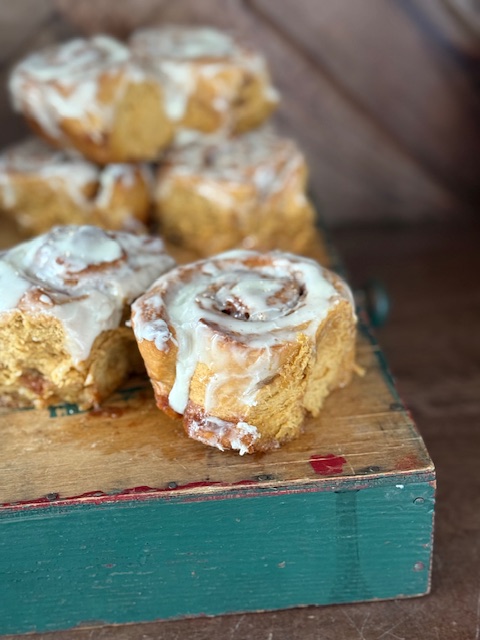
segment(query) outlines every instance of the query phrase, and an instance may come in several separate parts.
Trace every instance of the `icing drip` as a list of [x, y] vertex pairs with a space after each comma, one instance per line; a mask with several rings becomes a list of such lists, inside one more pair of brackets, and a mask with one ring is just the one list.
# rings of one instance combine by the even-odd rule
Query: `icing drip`
[[[134, 303], [132, 321], [137, 340], [154, 340], [158, 349], [164, 351], [170, 348], [171, 337], [174, 333], [178, 350], [175, 382], [169, 394], [169, 404], [178, 413], [183, 414], [188, 402], [190, 381], [199, 363], [205, 364], [214, 372], [206, 384], [204, 405], [207, 413], [215, 409], [218, 394], [224, 384], [234, 375], [237, 380], [238, 398], [247, 406], [255, 405], [258, 390], [278, 369], [278, 345], [296, 341], [301, 334], [314, 341], [319, 326], [334, 305], [343, 299], [352, 300], [348, 287], [337, 277], [332, 275], [312, 260], [278, 252], [266, 254], [238, 250], [176, 269], [158, 279], [147, 293]], [[159, 334], [150, 333], [151, 321], [162, 320]]]
[[75, 363], [85, 360], [89, 354], [95, 338], [103, 331], [119, 327], [125, 304], [129, 303], [147, 288], [155, 278], [172, 267], [175, 261], [164, 253], [162, 239], [145, 236], [135, 236], [121, 232], [104, 231], [94, 226], [72, 226], [54, 227], [50, 232], [0, 254], [0, 287], [3, 292], [0, 302], [0, 313], [12, 312], [18, 309], [29, 314], [41, 314], [53, 316], [62, 322], [66, 338], [66, 347]]

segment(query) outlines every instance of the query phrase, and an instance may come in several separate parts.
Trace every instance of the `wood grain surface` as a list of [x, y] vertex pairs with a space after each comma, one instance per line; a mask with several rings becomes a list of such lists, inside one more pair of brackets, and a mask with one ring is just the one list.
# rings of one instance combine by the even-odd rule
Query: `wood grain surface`
[[438, 489], [432, 594], [421, 599], [300, 609], [289, 611], [94, 629], [80, 629], [65, 633], [31, 635], [32, 640], [156, 640], [232, 638], [236, 640], [290, 640], [295, 637], [304, 640], [371, 640], [403, 638], [410, 640], [474, 640], [479, 628], [478, 606], [480, 590], [480, 477], [478, 473], [480, 446], [479, 424], [480, 338], [478, 327], [480, 300], [478, 277], [480, 270], [480, 229], [477, 225], [463, 228], [429, 226], [419, 228], [389, 229], [375, 227], [367, 230], [348, 229], [336, 234], [335, 240], [345, 259], [354, 283], [362, 285], [369, 276], [381, 277], [387, 286], [393, 303], [390, 321], [378, 334], [396, 376], [400, 391], [411, 408], [437, 468]]
[[136, 27], [168, 22], [216, 25], [237, 32], [265, 51], [284, 99], [276, 120], [281, 128], [299, 139], [309, 158], [312, 168], [312, 189], [330, 225], [354, 221], [441, 219], [471, 216], [480, 202], [478, 149], [480, 142], [480, 103], [478, 92], [480, 37], [477, 14], [471, 0], [374, 0], [354, 5], [346, 0], [333, 3], [326, 0], [227, 0], [219, 11], [215, 0], [176, 0], [96, 0], [22, 0], [2, 5], [0, 15], [0, 115], [4, 124], [0, 133], [0, 147], [27, 132], [21, 118], [11, 112], [5, 88], [10, 67], [21, 56], [44, 45], [78, 35], [106, 31], [122, 37]]
[[3, 411], [0, 416], [3, 445], [0, 454], [0, 504], [28, 503], [47, 499], [47, 504], [95, 503], [102, 494], [107, 498], [136, 490], [136, 496], [177, 495], [194, 492], [199, 498], [221, 489], [232, 489], [248, 483], [262, 489], [288, 487], [322, 483], [354, 477], [359, 483], [369, 483], [371, 478], [414, 473], [431, 473], [433, 468], [422, 441], [408, 415], [385, 380], [377, 348], [363, 336], [359, 336], [356, 360], [366, 375], [355, 377], [350, 385], [331, 394], [319, 417], [307, 420], [302, 437], [272, 452], [244, 456], [207, 447], [186, 437], [180, 420], [171, 419], [157, 409], [148, 379], [139, 379], [104, 403], [99, 411], [80, 412], [76, 405], [57, 405], [44, 410]]

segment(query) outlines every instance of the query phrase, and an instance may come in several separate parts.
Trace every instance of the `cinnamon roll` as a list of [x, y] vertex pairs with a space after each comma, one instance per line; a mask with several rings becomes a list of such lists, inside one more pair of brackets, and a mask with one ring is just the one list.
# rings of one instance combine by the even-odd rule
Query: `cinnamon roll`
[[221, 132], [242, 132], [257, 126], [267, 118], [278, 103], [278, 94], [272, 86], [264, 57], [258, 52], [229, 34], [210, 27], [177, 26], [169, 25], [155, 28], [141, 29], [133, 33], [130, 39], [130, 46], [135, 57], [145, 65], [155, 69], [161, 82], [164, 95], [166, 113], [175, 126], [177, 143], [182, 144], [203, 135]]
[[63, 44], [53, 46], [28, 56], [14, 68], [10, 80], [10, 91], [15, 109], [23, 113], [33, 130], [57, 146], [75, 148], [89, 159], [100, 164], [148, 160], [155, 158], [172, 139], [173, 127], [165, 111], [162, 90], [156, 75], [134, 60], [128, 47], [108, 36], [98, 35], [88, 40], [78, 38]]
[[278, 136], [269, 129], [260, 129], [214, 144], [192, 144], [168, 153], [158, 173], [154, 188], [155, 214], [163, 234], [173, 243], [188, 249], [202, 257], [240, 246], [249, 249], [286, 249], [301, 253], [312, 237], [314, 230], [314, 211], [306, 196], [307, 165], [304, 156], [292, 140]]
[[241, 454], [271, 449], [299, 435], [306, 412], [317, 416], [329, 391], [349, 383], [353, 368], [356, 319], [351, 292], [342, 279], [312, 260], [281, 252], [262, 253], [237, 250], [175, 269], [162, 276], [132, 306], [132, 325], [152, 383], [158, 407], [170, 414], [183, 416], [184, 427], [190, 437], [217, 448], [238, 450]]
[[279, 99], [271, 84], [265, 60], [260, 54], [226, 34], [210, 28], [192, 28], [171, 26], [137, 31], [131, 36], [129, 47], [106, 35], [98, 35], [88, 40], [79, 38], [63, 44], [54, 46], [28, 56], [14, 68], [10, 80], [10, 90], [14, 107], [22, 113], [35, 131], [57, 146], [75, 148], [92, 161], [102, 164], [156, 159], [162, 150], [174, 140], [180, 144], [199, 136], [244, 131], [258, 125], [268, 117]]
[[81, 158], [55, 149], [38, 139], [30, 138], [5, 150], [0, 156], [0, 211], [9, 217], [25, 235], [38, 235], [59, 224], [93, 224], [104, 228], [133, 230], [137, 228], [142, 229], [147, 221], [150, 208], [150, 172], [146, 166], [126, 164], [114, 164], [101, 168]]
[[112, 392], [138, 364], [135, 342], [131, 329], [125, 326], [129, 303], [148, 287], [157, 277], [173, 266], [173, 260], [165, 254], [162, 239], [103, 230], [96, 227], [71, 225], [52, 229], [49, 233], [28, 241], [0, 254], [0, 286], [3, 293], [0, 302], [0, 351], [3, 355], [0, 370], [0, 404], [8, 406], [40, 406], [59, 401], [75, 402], [84, 407], [95, 405]]

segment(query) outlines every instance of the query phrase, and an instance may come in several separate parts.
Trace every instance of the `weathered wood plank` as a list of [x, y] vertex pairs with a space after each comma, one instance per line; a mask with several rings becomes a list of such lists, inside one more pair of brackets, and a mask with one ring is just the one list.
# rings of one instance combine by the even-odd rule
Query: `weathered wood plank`
[[[433, 183], [442, 184], [465, 204], [479, 201], [480, 191], [478, 187], [480, 175], [478, 152], [480, 145], [480, 102], [477, 89], [468, 74], [468, 69], [458, 65], [459, 52], [451, 51], [446, 38], [433, 20], [438, 12], [431, 3], [374, 0], [366, 4], [356, 4], [343, 0], [333, 3], [289, 0], [279, 3], [272, 3], [265, 0], [252, 0], [249, 4], [301, 50], [303, 49], [319, 70], [328, 76], [343, 99], [374, 122], [386, 145], [399, 148], [418, 164], [418, 172], [430, 177]], [[353, 119], [347, 134], [352, 135], [355, 130]]]

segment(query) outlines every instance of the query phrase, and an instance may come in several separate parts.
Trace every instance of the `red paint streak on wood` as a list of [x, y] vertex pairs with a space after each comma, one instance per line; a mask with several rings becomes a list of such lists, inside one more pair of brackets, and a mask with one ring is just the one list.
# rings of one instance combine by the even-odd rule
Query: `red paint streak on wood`
[[226, 488], [247, 486], [259, 484], [257, 480], [244, 480], [232, 483], [228, 483], [204, 481], [188, 483], [183, 485], [178, 485], [172, 482], [169, 486], [162, 488], [154, 488], [147, 486], [141, 486], [129, 488], [120, 492], [111, 494], [100, 491], [93, 491], [78, 495], [60, 498], [58, 494], [51, 494], [35, 499], [0, 504], [0, 508], [9, 508], [15, 510], [20, 510], [31, 507], [56, 506], [65, 506], [71, 504], [87, 502], [94, 504], [99, 504], [105, 502], [111, 502], [120, 501], [137, 497], [141, 499], [149, 498], [157, 494], [173, 493], [200, 488], [209, 487], [224, 487]]
[[395, 464], [395, 470], [401, 471], [405, 471], [412, 470], [417, 468], [421, 465], [421, 461], [417, 456], [413, 454], [409, 454], [398, 459], [398, 460]]
[[326, 476], [342, 473], [344, 464], [346, 463], [346, 459], [341, 456], [336, 456], [333, 454], [328, 454], [326, 455], [311, 455], [309, 461], [311, 466], [316, 474]]
[[[88, 493], [82, 495], [56, 499], [44, 497], [34, 500], [20, 501], [0, 504], [0, 510], [21, 511], [32, 508], [41, 508], [47, 506], [59, 507], [64, 506], [78, 506], [84, 504], [91, 504], [98, 505], [105, 503], [126, 502], [133, 499], [137, 501], [145, 501], [166, 494], [167, 498], [184, 489], [194, 489], [200, 486], [211, 486], [226, 489], [247, 487], [251, 485], [256, 485], [260, 483], [251, 479], [234, 483], [210, 482], [191, 483], [173, 488], [156, 489], [148, 487], [138, 487], [126, 490], [117, 494], [110, 494], [97, 491]], [[371, 485], [367, 482], [347, 482], [345, 477], [325, 481], [313, 480], [308, 484], [295, 486], [287, 485], [283, 487], [264, 488], [241, 494], [235, 490], [226, 493], [198, 494], [192, 493], [185, 498], [189, 502], [194, 502], [210, 500], [220, 500], [228, 498], [252, 498], [260, 496], [266, 497], [329, 491], [336, 491], [341, 487], [356, 491], [368, 489]], [[426, 482], [436, 486], [432, 471], [420, 473], [414, 482]], [[399, 475], [390, 477], [391, 483], [411, 481], [411, 476]]]

